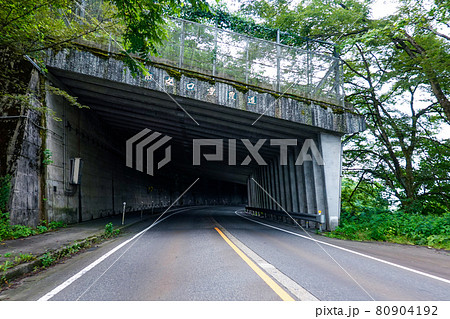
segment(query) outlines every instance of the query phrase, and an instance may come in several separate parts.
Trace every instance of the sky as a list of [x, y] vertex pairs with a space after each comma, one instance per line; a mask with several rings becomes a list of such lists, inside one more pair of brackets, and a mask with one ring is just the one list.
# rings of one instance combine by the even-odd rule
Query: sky
[[[380, 18], [392, 13], [396, 10], [397, 5], [395, 0], [375, 0], [372, 6], [372, 17], [376, 19]], [[228, 6], [229, 10], [233, 12], [238, 10], [240, 5], [242, 1], [236, 0], [223, 0]], [[297, 0], [293, 0], [290, 6], [295, 6], [299, 1]], [[217, 1], [214, 0], [207, 0], [208, 3], [213, 4]]]

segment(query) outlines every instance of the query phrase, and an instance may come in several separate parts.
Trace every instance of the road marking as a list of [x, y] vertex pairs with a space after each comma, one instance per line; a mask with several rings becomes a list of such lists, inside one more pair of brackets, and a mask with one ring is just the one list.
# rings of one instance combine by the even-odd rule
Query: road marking
[[232, 242], [228, 238], [217, 226], [215, 229], [219, 234], [236, 253], [250, 266], [255, 273], [259, 275], [270, 288], [284, 301], [294, 301], [294, 299], [284, 290], [273, 280], [247, 256]]
[[121, 244], [117, 246], [102, 256], [73, 276], [37, 300], [40, 301], [48, 301], [57, 294], [87, 273], [89, 271], [120, 249], [129, 243], [143, 234], [150, 229], [166, 219], [176, 214], [192, 209], [193, 208], [189, 208], [183, 210], [181, 209], [161, 219], [157, 222], [146, 228], [131, 238], [127, 240]]
[[284, 274], [271, 264], [258, 255], [235, 237], [216, 221], [212, 218], [213, 221], [220, 230], [247, 256], [268, 274], [288, 290], [288, 292], [295, 296], [301, 301], [317, 301], [320, 300], [293, 280]]
[[252, 222], [260, 224], [264, 226], [278, 230], [284, 232], [309, 240], [338, 249], [354, 254], [370, 259], [389, 265], [405, 270], [427, 277], [449, 284], [450, 284], [450, 280], [440, 277], [433, 275], [417, 270], [391, 262], [375, 257], [345, 248], [329, 243], [312, 238], [302, 235], [274, 226], [257, 221], [244, 216], [243, 216], [236, 211], [235, 210], [235, 214], [242, 218], [246, 219]]

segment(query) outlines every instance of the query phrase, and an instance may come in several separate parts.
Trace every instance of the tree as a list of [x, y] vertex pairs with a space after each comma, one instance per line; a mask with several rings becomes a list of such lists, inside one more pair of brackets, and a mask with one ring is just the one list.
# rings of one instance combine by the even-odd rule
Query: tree
[[[136, 74], [144, 69], [142, 59], [147, 60], [150, 54], [157, 54], [157, 47], [165, 38], [165, 21], [169, 14], [179, 12], [181, 7], [186, 6], [208, 9], [203, 0], [163, 0], [158, 2], [151, 0], [83, 0], [0, 0], [0, 71], [0, 114], [13, 116], [24, 115], [26, 110], [33, 105], [34, 109], [42, 113], [49, 114], [52, 119], [59, 120], [46, 106], [40, 93], [46, 90], [64, 97], [74, 106], [82, 107], [75, 98], [60, 88], [56, 88], [50, 84], [44, 89], [41, 81], [33, 92], [28, 86], [33, 67], [26, 59], [31, 60], [45, 72], [44, 58], [48, 50], [58, 51], [65, 47], [73, 45], [74, 41], [85, 40], [93, 40], [97, 43], [109, 43], [110, 37], [119, 41], [128, 67]], [[0, 176], [8, 171], [6, 163], [10, 135], [15, 126], [10, 121], [0, 124]]]
[[[187, 5], [206, 10], [207, 7], [203, 0], [165, 0], [156, 2], [151, 0], [116, 0], [102, 1], [94, 0], [81, 2], [73, 0], [0, 0], [0, 59], [7, 67], [0, 70], [1, 85], [0, 92], [2, 98], [9, 94], [24, 95], [27, 85], [26, 80], [21, 76], [16, 76], [20, 73], [20, 66], [23, 66], [23, 56], [27, 55], [35, 59], [39, 65], [47, 49], [58, 50], [75, 40], [85, 38], [95, 38], [97, 42], [108, 39], [110, 33], [114, 36], [122, 37], [122, 45], [127, 54], [137, 54], [140, 58], [147, 59], [150, 54], [157, 54], [157, 46], [165, 39], [165, 20], [170, 12], [179, 12], [180, 8]], [[135, 59], [127, 59], [129, 65], [134, 71], [140, 67]]]
[[450, 102], [448, 97], [450, 93], [450, 38], [449, 34], [450, 22], [450, 2], [447, 0], [426, 1], [422, 0], [416, 1], [406, 0], [402, 0], [400, 8], [391, 36], [392, 40], [399, 52], [403, 53], [410, 61], [404, 65], [410, 71], [415, 71], [425, 78], [430, 86], [432, 94], [434, 95], [443, 111], [448, 122], [450, 122]]
[[[441, 30], [443, 25], [448, 27], [449, 8], [448, 1], [437, 0], [426, 8], [423, 1], [402, 0], [399, 12], [378, 20], [370, 18], [369, 1], [356, 1], [318, 0], [302, 1], [293, 9], [288, 9], [284, 0], [269, 1], [263, 0], [243, 3], [242, 10], [252, 14], [266, 25], [286, 31], [297, 32], [302, 36], [336, 43], [344, 64], [347, 99], [367, 120], [368, 132], [347, 137], [348, 144], [345, 151], [346, 169], [354, 172], [359, 181], [354, 187], [360, 187], [370, 181], [380, 181], [400, 203], [403, 210], [414, 212], [442, 213], [449, 208], [449, 170], [450, 155], [447, 141], [439, 140], [436, 136], [442, 123], [449, 120], [448, 104], [450, 61], [450, 49], [447, 35]], [[273, 16], [279, 7], [280, 14]], [[408, 106], [400, 110], [399, 105]]]

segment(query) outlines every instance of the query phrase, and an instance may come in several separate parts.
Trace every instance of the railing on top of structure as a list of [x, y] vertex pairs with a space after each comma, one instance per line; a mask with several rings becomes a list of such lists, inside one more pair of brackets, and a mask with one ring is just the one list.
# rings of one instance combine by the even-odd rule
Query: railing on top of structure
[[161, 47], [159, 51], [160, 57], [155, 59], [175, 67], [233, 81], [274, 91], [280, 94], [290, 94], [306, 98], [344, 106], [344, 97], [342, 75], [342, 65], [338, 57], [285, 45], [279, 43], [279, 33], [277, 42], [272, 42], [178, 18], [172, 18], [168, 24], [168, 38]]
[[[159, 56], [151, 56], [150, 60], [168, 65], [174, 68], [198, 73], [210, 76], [214, 78], [235, 82], [239, 85], [245, 85], [271, 91], [279, 95], [292, 95], [345, 107], [343, 85], [342, 64], [338, 57], [310, 50], [306, 50], [281, 44], [278, 32], [277, 43], [210, 26], [178, 18], [170, 18], [168, 22], [167, 29], [168, 37], [159, 48]], [[108, 44], [96, 42], [80, 40], [76, 42], [92, 45], [114, 53], [122, 51], [110, 38]]]

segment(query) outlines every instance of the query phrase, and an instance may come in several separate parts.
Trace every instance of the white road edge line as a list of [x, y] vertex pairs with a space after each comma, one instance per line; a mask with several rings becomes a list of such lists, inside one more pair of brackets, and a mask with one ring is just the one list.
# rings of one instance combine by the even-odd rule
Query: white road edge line
[[213, 218], [212, 219], [217, 227], [233, 242], [241, 251], [251, 259], [262, 269], [267, 273], [280, 284], [286, 288], [290, 293], [296, 297], [301, 301], [318, 301], [320, 300], [303, 287], [280, 271], [274, 266], [265, 260], [244, 244], [240, 241], [228, 231]]
[[70, 278], [46, 294], [37, 300], [40, 301], [48, 301], [57, 294], [70, 285], [75, 281], [80, 278], [89, 271], [120, 249], [129, 243], [143, 234], [150, 229], [166, 219], [176, 214], [192, 209], [191, 207], [186, 209], [181, 209], [163, 218], [157, 222], [146, 228], [121, 244], [117, 246], [102, 256]]
[[302, 235], [280, 228], [251, 219], [238, 213], [238, 211], [235, 211], [235, 214], [242, 218], [246, 219], [252, 222], [260, 224], [264, 226], [278, 230], [309, 240], [338, 249], [354, 254], [370, 259], [392, 266], [405, 270], [427, 277], [449, 284], [450, 284], [450, 280], [420, 271], [404, 266], [397, 264], [378, 258], [358, 252], [332, 244]]

